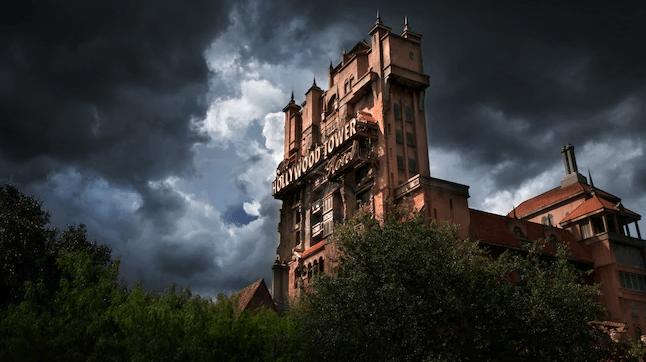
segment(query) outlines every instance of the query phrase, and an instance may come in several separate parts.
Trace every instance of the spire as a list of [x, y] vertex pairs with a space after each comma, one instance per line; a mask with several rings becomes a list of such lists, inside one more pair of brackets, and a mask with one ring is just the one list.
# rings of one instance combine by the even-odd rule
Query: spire
[[291, 94], [291, 98], [290, 103], [294, 103], [295, 102], [294, 97], [294, 91], [292, 90]]
[[382, 23], [380, 16], [380, 12], [378, 8], [377, 12], [377, 16], [376, 25], [381, 25]]
[[593, 182], [590, 171], [588, 168], [588, 175], [590, 183], [590, 191], [594, 196], [596, 193], [596, 189]]
[[330, 59], [329, 70], [332, 71], [333, 69], [332, 61]]
[[405, 26], [404, 31], [410, 31], [410, 28], [408, 18], [409, 17], [405, 16]]
[[313, 79], [313, 83], [312, 88], [317, 87], [315, 77], [314, 75]]

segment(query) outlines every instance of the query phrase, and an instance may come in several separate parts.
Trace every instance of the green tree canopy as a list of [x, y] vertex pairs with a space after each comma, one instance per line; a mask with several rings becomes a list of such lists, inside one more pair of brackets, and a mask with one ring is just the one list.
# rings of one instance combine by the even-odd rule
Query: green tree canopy
[[318, 360], [361, 361], [365, 360], [386, 361], [494, 361], [503, 360], [526, 361], [589, 361], [607, 358], [613, 347], [608, 344], [608, 336], [596, 330], [589, 322], [602, 318], [603, 308], [594, 300], [600, 293], [597, 286], [582, 283], [584, 272], [575, 268], [566, 258], [563, 246], [557, 258], [543, 256], [539, 242], [526, 252], [506, 252], [495, 258], [476, 242], [457, 239], [455, 227], [426, 225], [419, 215], [409, 218], [403, 213], [389, 216], [382, 224], [366, 213], [335, 229], [335, 241], [342, 253], [335, 275], [320, 275], [311, 288], [305, 288], [296, 309], [302, 331], [297, 350]]
[[48, 227], [49, 213], [41, 209], [41, 202], [30, 196], [25, 195], [11, 185], [0, 186], [0, 294], [2, 298], [0, 302], [0, 307], [5, 306], [12, 302], [19, 302], [25, 294], [24, 282], [40, 283], [47, 289], [52, 291], [60, 287], [58, 283], [62, 271], [55, 262], [62, 254], [77, 251], [87, 252], [91, 256], [93, 264], [107, 266], [110, 261], [111, 250], [106, 246], [88, 241], [84, 225], [70, 226], [64, 231]]
[[84, 226], [71, 226], [61, 232], [47, 226], [49, 216], [34, 198], [26, 196], [12, 186], [0, 187], [0, 269], [2, 273], [3, 303], [0, 307], [0, 360], [41, 361], [59, 360], [70, 361], [102, 360], [131, 361], [195, 360], [200, 361], [267, 361], [288, 358], [289, 346], [296, 329], [292, 319], [280, 317], [270, 310], [236, 312], [237, 301], [221, 296], [217, 302], [191, 293], [189, 289], [170, 286], [162, 292], [146, 291], [140, 283], [129, 289], [119, 278], [119, 260], [110, 261], [110, 248], [88, 241]]

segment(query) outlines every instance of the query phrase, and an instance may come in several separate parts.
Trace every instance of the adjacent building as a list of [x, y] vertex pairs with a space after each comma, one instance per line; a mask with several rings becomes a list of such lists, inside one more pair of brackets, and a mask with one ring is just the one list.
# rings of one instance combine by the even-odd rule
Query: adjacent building
[[[459, 237], [478, 239], [493, 250], [524, 249], [529, 241], [541, 239], [549, 240], [544, 253], [555, 253], [557, 243], [566, 243], [571, 249], [569, 259], [585, 268], [595, 268], [594, 280], [601, 284], [609, 320], [639, 336], [646, 326], [646, 270], [644, 264], [644, 245], [637, 223], [639, 215], [623, 207], [619, 198], [596, 188], [577, 169], [573, 145], [563, 147], [566, 175], [558, 187], [526, 201], [504, 216], [471, 209], [468, 205], [469, 186], [430, 177], [424, 97], [431, 80], [423, 71], [420, 34], [413, 32], [406, 20], [402, 34], [393, 33], [379, 18], [369, 33], [370, 41], [361, 41], [348, 52], [343, 51], [341, 62], [335, 66], [330, 63], [327, 90], [322, 89], [314, 82], [300, 105], [292, 98], [284, 108], [285, 118], [284, 160], [278, 165], [272, 188], [273, 196], [282, 201], [278, 227], [279, 241], [270, 292], [279, 309], [289, 300], [298, 297], [301, 287], [307, 284], [314, 274], [327, 271], [336, 252], [334, 244], [328, 242], [335, 225], [351, 218], [359, 208], [367, 208], [375, 215], [383, 214], [391, 203], [407, 202], [425, 217], [460, 224]], [[635, 224], [636, 235], [630, 235], [628, 224]]]

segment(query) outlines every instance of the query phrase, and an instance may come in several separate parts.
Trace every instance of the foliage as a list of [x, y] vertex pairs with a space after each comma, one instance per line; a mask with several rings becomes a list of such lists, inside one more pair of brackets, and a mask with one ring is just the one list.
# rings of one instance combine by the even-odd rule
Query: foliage
[[278, 316], [275, 312], [263, 309], [254, 311], [236, 311], [237, 301], [221, 296], [216, 303], [207, 298], [192, 294], [188, 288], [178, 288], [172, 285], [162, 292], [146, 291], [141, 284], [129, 289], [118, 279], [119, 260], [111, 261], [109, 248], [88, 242], [85, 228], [72, 226], [63, 232], [47, 228], [48, 214], [41, 210], [39, 202], [22, 194], [15, 188], [9, 186], [0, 189], [0, 246], [2, 253], [3, 287], [12, 294], [0, 308], [0, 360], [111, 360], [115, 361], [186, 360], [251, 361], [284, 360], [289, 350], [283, 348], [295, 333], [296, 327], [292, 319]]
[[0, 188], [0, 295], [4, 296], [0, 302], [0, 307], [6, 306], [12, 302], [20, 302], [25, 293], [24, 286], [26, 282], [37, 284], [51, 292], [60, 287], [58, 283], [61, 271], [55, 262], [62, 254], [77, 251], [83, 251], [91, 255], [93, 264], [106, 266], [109, 264], [111, 250], [106, 246], [100, 245], [87, 241], [85, 226], [69, 226], [67, 230], [61, 232], [55, 228], [48, 228], [49, 214], [41, 209], [41, 203], [32, 197], [26, 196], [13, 186], [7, 185]]
[[453, 226], [427, 226], [419, 215], [408, 217], [409, 213], [400, 211], [380, 223], [368, 214], [363, 214], [334, 230], [342, 255], [335, 277], [320, 275], [312, 288], [304, 291], [295, 313], [302, 328], [297, 349], [303, 358], [311, 355], [316, 360], [436, 361], [503, 360], [533, 361], [538, 360], [590, 361], [607, 358], [613, 348], [601, 348], [608, 339], [607, 335], [596, 331], [588, 322], [601, 318], [603, 310], [594, 299], [600, 292], [596, 286], [581, 283], [583, 274], [566, 259], [563, 247], [556, 258], [545, 258], [538, 243], [527, 253], [506, 252], [495, 259], [476, 242], [458, 240]]

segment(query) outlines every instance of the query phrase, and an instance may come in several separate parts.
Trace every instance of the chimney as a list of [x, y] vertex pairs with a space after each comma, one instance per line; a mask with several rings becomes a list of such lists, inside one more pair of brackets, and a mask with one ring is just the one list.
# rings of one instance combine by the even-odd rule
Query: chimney
[[561, 152], [563, 157], [566, 175], [561, 181], [561, 189], [571, 185], [579, 182], [587, 184], [587, 179], [583, 175], [578, 172], [574, 150], [576, 148], [571, 144], [562, 147]]

